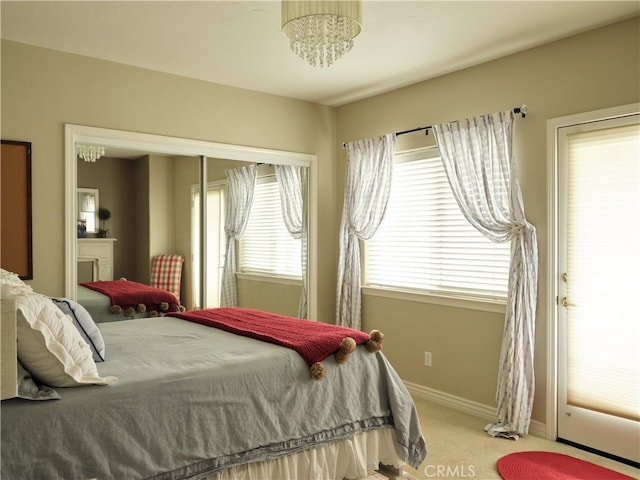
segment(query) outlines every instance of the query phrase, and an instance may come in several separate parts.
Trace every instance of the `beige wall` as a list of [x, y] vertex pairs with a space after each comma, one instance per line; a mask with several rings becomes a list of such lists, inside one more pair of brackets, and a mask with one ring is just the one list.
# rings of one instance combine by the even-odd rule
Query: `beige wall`
[[[63, 252], [64, 197], [63, 124], [70, 123], [318, 154], [318, 252], [319, 320], [334, 321], [338, 226], [340, 218], [345, 157], [342, 142], [510, 108], [525, 103], [531, 108], [526, 119], [517, 119], [516, 141], [519, 175], [528, 219], [537, 227], [540, 247], [540, 277], [536, 331], [536, 391], [534, 419], [545, 421], [546, 330], [547, 212], [546, 122], [550, 118], [638, 101], [640, 81], [638, 23], [637, 18], [335, 109], [280, 97], [242, 90], [9, 42], [2, 42], [2, 138], [33, 142], [33, 188], [34, 280], [30, 283], [37, 290], [54, 295], [63, 294], [64, 260], [57, 252]], [[498, 355], [504, 317], [499, 314], [365, 296], [363, 304], [363, 328], [379, 328], [386, 334], [385, 351], [403, 379], [486, 405], [494, 405]], [[399, 149], [433, 140], [432, 136], [400, 137]], [[424, 349], [433, 351], [433, 368], [422, 367]]]
[[2, 139], [32, 141], [34, 279], [29, 284], [42, 293], [59, 296], [64, 294], [64, 257], [57, 252], [64, 252], [64, 124], [68, 123], [242, 145], [314, 154], [318, 156], [318, 201], [321, 207], [318, 216], [320, 255], [326, 261], [318, 262], [318, 318], [331, 322], [334, 316], [336, 238], [337, 234], [335, 176], [335, 110], [328, 107], [266, 94], [209, 83], [2, 40], [1, 115]]
[[278, 282], [263, 281], [255, 277], [249, 277], [241, 276], [238, 280], [238, 302], [240, 306], [297, 317], [298, 313], [298, 308], [301, 291], [300, 286], [285, 284]]
[[[133, 165], [136, 176], [136, 188], [132, 188], [134, 203], [128, 207], [133, 210], [131, 224], [135, 225], [133, 240], [127, 245], [134, 250], [135, 254], [130, 260], [132, 265], [135, 265], [135, 276], [127, 277], [136, 281], [147, 284], [150, 282], [150, 233], [151, 229], [150, 210], [150, 175], [151, 161], [152, 156], [148, 155], [129, 162]], [[118, 259], [115, 260], [117, 265]]]
[[[639, 20], [635, 18], [458, 72], [338, 108], [338, 139], [340, 143], [501, 110], [525, 104], [531, 108], [527, 117], [516, 121], [515, 145], [518, 173], [528, 220], [536, 226], [539, 245], [539, 282], [536, 327], [536, 391], [533, 418], [544, 423], [546, 419], [546, 368], [547, 304], [554, 299], [547, 298], [548, 255], [547, 246], [547, 164], [546, 121], [552, 118], [636, 102], [640, 99], [640, 53]], [[404, 380], [439, 390], [487, 405], [494, 405], [500, 344], [504, 315], [465, 309], [364, 296], [363, 301], [363, 330], [378, 328], [385, 333], [385, 352]], [[433, 135], [413, 134], [399, 137], [397, 150], [433, 143]], [[338, 180], [343, 178], [345, 155], [342, 150], [339, 155]], [[433, 352], [433, 367], [424, 367], [424, 350]], [[342, 192], [343, 181], [339, 181], [338, 191]]]
[[199, 183], [199, 162], [190, 157], [176, 157], [173, 167], [174, 191], [174, 204], [173, 213], [175, 224], [175, 251], [185, 256], [185, 262], [183, 266], [182, 303], [191, 307], [191, 300], [193, 296], [192, 287], [192, 272], [190, 259], [192, 254], [191, 243], [191, 186]]
[[[143, 217], [136, 210], [139, 206], [137, 195], [142, 190], [146, 191], [145, 184], [147, 177], [146, 172], [141, 172], [141, 161], [134, 162], [130, 160], [102, 157], [95, 163], [89, 163], [79, 160], [77, 164], [77, 179], [79, 187], [90, 188], [97, 188], [99, 192], [99, 206], [109, 209], [112, 215], [106, 224], [109, 237], [118, 239], [114, 244], [114, 278], [124, 277], [136, 281], [148, 282], [148, 274], [144, 275], [145, 270], [140, 268], [137, 259], [148, 255], [148, 234], [146, 244], [141, 251], [138, 240], [144, 238], [144, 233], [148, 228], [144, 219], [148, 217], [148, 213]], [[143, 208], [148, 209], [148, 198], [144, 198]]]
[[[173, 174], [174, 158], [154, 155], [149, 157], [148, 197], [149, 219], [149, 251], [147, 257], [150, 261], [153, 256], [163, 254], [183, 254], [176, 249], [175, 234], [175, 220], [176, 214], [174, 210], [175, 198], [174, 178]], [[150, 271], [150, 264], [147, 270]]]

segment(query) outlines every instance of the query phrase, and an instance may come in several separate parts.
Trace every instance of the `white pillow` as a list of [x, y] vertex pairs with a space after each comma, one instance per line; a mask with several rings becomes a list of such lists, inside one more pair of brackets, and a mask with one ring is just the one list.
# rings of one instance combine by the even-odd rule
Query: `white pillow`
[[31, 287], [27, 285], [21, 280], [17, 274], [0, 268], [1, 298], [7, 298], [22, 293], [29, 293], [33, 291]]
[[33, 292], [15, 295], [17, 310], [18, 359], [30, 373], [42, 383], [54, 387], [68, 387], [95, 384], [110, 384], [118, 378], [110, 376], [100, 377], [89, 346], [73, 324], [70, 318], [59, 309], [48, 297]]

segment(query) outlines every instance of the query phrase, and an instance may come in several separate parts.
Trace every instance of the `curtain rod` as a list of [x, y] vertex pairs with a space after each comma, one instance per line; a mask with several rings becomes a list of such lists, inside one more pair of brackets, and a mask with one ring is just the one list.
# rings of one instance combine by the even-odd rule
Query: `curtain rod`
[[[418, 127], [413, 129], [397, 132], [394, 135], [398, 136], [406, 134], [425, 130], [427, 136], [429, 130], [432, 129], [432, 126], [426, 126], [422, 127]], [[521, 114], [521, 118], [525, 118], [528, 111], [528, 105], [521, 105], [523, 106], [513, 108], [513, 112], [516, 114]], [[346, 147], [346, 143], [343, 143], [343, 147]]]
[[[419, 131], [426, 130], [426, 134], [428, 134], [428, 130], [433, 128], [432, 126], [427, 126], [423, 127], [420, 127], [395, 133], [396, 136], [415, 132]], [[516, 114], [521, 114], [522, 118], [525, 118], [528, 111], [528, 105], [521, 105], [523, 106], [513, 108], [513, 112]]]

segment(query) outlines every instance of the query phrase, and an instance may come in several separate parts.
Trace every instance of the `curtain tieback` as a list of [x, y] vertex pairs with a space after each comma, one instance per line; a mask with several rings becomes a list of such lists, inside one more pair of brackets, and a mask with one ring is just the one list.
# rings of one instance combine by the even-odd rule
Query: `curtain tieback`
[[514, 235], [519, 235], [522, 231], [523, 226], [519, 224], [512, 224], [510, 228], [510, 233]]

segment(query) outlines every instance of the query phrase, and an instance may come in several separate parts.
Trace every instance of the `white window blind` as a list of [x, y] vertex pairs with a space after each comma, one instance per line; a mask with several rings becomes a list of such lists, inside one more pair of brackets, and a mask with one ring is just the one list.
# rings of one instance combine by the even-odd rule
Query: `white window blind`
[[240, 242], [239, 255], [239, 271], [245, 273], [257, 273], [261, 274], [287, 276], [301, 278], [301, 240], [292, 238], [283, 221], [279, 189], [275, 176], [259, 177], [255, 190], [252, 207], [245, 232]]
[[365, 245], [365, 285], [414, 290], [443, 295], [481, 297], [501, 300], [506, 298], [510, 255], [510, 243], [496, 244], [487, 239], [470, 225], [461, 212], [453, 196], [437, 149], [432, 148], [395, 156], [390, 198], [385, 217], [378, 231]]
[[634, 420], [640, 420], [639, 400], [640, 396], [640, 317], [635, 302], [640, 291], [640, 128], [636, 116], [635, 124], [568, 135], [567, 236], [567, 343], [568, 359], [567, 403], [577, 406]]

